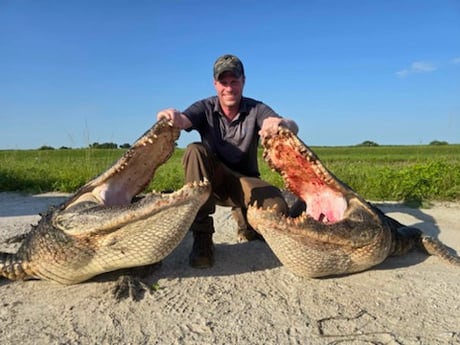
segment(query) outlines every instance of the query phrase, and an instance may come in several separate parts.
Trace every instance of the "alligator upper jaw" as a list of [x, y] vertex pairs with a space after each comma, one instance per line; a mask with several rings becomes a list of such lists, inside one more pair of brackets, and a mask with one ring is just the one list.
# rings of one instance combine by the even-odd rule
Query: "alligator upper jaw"
[[296, 136], [290, 131], [284, 128], [280, 127], [278, 134], [264, 139], [263, 143], [264, 149], [264, 158], [272, 169], [280, 173], [284, 181], [286, 188], [303, 200], [307, 205], [306, 211], [308, 216], [320, 222], [329, 224], [339, 222], [345, 218], [350, 201], [354, 199], [362, 200], [356, 193], [332, 174], [321, 162], [313, 151]]
[[127, 152], [108, 169], [100, 175], [83, 186], [61, 206], [61, 209], [67, 209], [78, 204], [87, 202], [96, 203], [107, 206], [118, 205], [126, 205], [132, 202], [133, 197], [142, 192], [152, 179], [158, 167], [167, 161], [171, 156], [174, 150], [176, 141], [179, 137], [180, 133], [179, 129], [171, 126], [166, 120], [160, 120], [140, 137], [130, 148]]

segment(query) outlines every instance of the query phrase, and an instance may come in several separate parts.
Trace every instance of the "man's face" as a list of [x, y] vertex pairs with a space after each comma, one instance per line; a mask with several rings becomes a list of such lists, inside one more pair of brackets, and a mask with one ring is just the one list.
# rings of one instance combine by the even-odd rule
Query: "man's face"
[[221, 106], [228, 107], [234, 107], [239, 105], [241, 99], [244, 86], [244, 78], [243, 76], [239, 78], [235, 77], [233, 73], [229, 72], [225, 72], [220, 76], [219, 80], [214, 80], [214, 85], [217, 92], [217, 95], [220, 102]]

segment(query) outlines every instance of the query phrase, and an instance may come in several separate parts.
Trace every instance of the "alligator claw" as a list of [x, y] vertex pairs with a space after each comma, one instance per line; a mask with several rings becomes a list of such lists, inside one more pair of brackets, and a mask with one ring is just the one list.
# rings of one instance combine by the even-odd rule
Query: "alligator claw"
[[8, 244], [14, 244], [19, 243], [24, 241], [24, 240], [28, 235], [28, 233], [24, 233], [24, 234], [17, 235], [7, 239], [2, 243]]
[[121, 275], [115, 283], [111, 291], [114, 297], [117, 301], [121, 301], [126, 299], [130, 299], [137, 302], [143, 299], [146, 293], [151, 295], [152, 291], [151, 288], [139, 278], [129, 275]]

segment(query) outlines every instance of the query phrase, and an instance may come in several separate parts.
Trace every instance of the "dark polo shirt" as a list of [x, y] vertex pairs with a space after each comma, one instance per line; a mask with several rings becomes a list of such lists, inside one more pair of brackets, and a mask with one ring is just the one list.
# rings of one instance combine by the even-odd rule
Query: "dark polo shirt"
[[193, 126], [186, 131], [197, 130], [200, 134], [202, 143], [215, 154], [226, 165], [233, 170], [248, 176], [259, 176], [257, 157], [257, 150], [259, 139], [258, 133], [264, 120], [268, 117], [281, 117], [276, 113], [270, 107], [259, 101], [249, 98], [243, 97], [240, 106], [239, 113], [231, 122], [223, 115], [216, 95], [196, 102], [186, 109], [183, 113], [191, 122]]

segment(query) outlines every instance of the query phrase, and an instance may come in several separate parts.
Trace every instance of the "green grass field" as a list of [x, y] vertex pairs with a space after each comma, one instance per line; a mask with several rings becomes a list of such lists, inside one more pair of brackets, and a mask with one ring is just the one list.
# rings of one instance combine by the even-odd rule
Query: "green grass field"
[[[339, 147], [312, 147], [329, 170], [367, 199], [375, 200], [420, 201], [447, 200], [456, 201], [460, 200], [460, 145], [443, 145], [437, 146], [423, 145], [417, 146]], [[125, 150], [115, 149], [73, 149], [69, 150], [0, 150], [0, 191], [18, 191], [30, 193], [53, 191], [72, 192], [89, 180], [101, 173], [117, 160]], [[172, 158], [158, 170], [155, 177], [147, 190], [158, 190], [177, 189], [183, 185], [183, 172], [181, 164], [184, 149], [176, 149]], [[278, 174], [269, 170], [263, 159], [259, 158], [262, 178], [282, 188], [282, 180]]]

